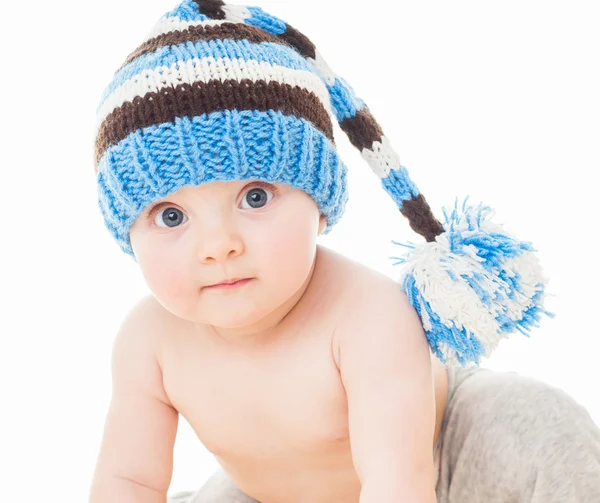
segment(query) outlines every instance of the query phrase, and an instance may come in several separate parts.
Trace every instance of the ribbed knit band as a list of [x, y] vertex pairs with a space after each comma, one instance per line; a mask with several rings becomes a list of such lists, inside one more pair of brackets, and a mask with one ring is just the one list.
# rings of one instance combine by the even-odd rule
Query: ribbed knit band
[[116, 146], [110, 147], [101, 159], [98, 177], [100, 207], [108, 229], [117, 240], [123, 251], [133, 256], [129, 236], [129, 229], [139, 214], [152, 202], [165, 197], [185, 186], [197, 186], [209, 182], [253, 179], [283, 183], [304, 191], [311, 196], [327, 220], [327, 232], [340, 218], [347, 200], [347, 169], [337, 154], [331, 141], [304, 119], [272, 110], [225, 110], [197, 116], [180, 118], [131, 133]]

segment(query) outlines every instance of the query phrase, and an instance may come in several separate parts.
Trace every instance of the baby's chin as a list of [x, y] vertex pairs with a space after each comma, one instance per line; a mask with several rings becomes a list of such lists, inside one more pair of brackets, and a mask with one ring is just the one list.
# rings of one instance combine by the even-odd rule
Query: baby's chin
[[269, 316], [274, 310], [276, 306], [271, 309], [268, 307], [255, 305], [242, 302], [222, 302], [223, 305], [219, 306], [214, 303], [207, 310], [207, 306], [199, 306], [195, 309], [175, 310], [177, 316], [198, 326], [214, 327], [215, 330], [220, 330], [234, 332], [239, 332], [241, 336], [246, 333], [251, 333], [264, 326], [268, 321]]
[[287, 315], [287, 311], [292, 308], [295, 301], [290, 296], [289, 292], [278, 290], [267, 295], [263, 292], [248, 288], [249, 292], [238, 291], [202, 292], [196, 297], [191, 298], [181, 295], [163, 295], [161, 305], [175, 317], [194, 326], [198, 329], [205, 327], [211, 331], [219, 333], [228, 333], [234, 337], [269, 332]]

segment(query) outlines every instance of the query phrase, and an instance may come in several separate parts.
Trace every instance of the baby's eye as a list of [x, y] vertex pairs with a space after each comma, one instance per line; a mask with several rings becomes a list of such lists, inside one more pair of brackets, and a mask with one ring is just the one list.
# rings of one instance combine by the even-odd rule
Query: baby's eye
[[[254, 187], [248, 191], [242, 200], [242, 204], [247, 201], [251, 208], [243, 208], [246, 209], [252, 209], [261, 208], [271, 200], [274, 195], [270, 190], [260, 187]], [[271, 194], [271, 199], [266, 196], [267, 192]]]
[[[177, 226], [181, 224], [184, 217], [187, 219], [183, 212], [176, 208], [172, 207], [166, 207], [162, 209], [159, 209], [156, 213], [154, 222], [157, 226], [162, 227], [168, 227], [172, 228]], [[165, 226], [161, 225], [161, 222], [165, 224]]]

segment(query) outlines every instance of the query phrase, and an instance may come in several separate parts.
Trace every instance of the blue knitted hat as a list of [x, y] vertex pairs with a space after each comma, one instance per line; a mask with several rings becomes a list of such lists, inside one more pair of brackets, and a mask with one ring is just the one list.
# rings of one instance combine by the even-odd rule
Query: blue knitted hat
[[459, 213], [457, 206], [443, 224], [437, 220], [368, 108], [345, 80], [333, 72], [309, 39], [293, 27], [258, 7], [226, 4], [221, 0], [184, 0], [162, 16], [141, 45], [127, 57], [104, 92], [97, 113], [97, 130], [95, 140], [95, 169], [98, 186], [98, 200], [105, 224], [124, 252], [135, 260], [129, 237], [130, 228], [146, 206], [186, 186], [196, 186], [215, 181], [254, 180], [287, 184], [309, 194], [327, 220], [326, 234], [342, 216], [347, 199], [347, 168], [336, 152], [331, 115], [374, 172], [411, 227], [427, 241], [419, 246], [405, 245], [411, 249], [399, 262], [405, 264], [402, 286], [419, 315], [432, 350], [442, 361], [475, 362], [491, 352], [501, 338], [516, 330], [525, 333], [543, 314], [554, 315], [542, 309], [546, 281], [530, 244], [513, 239], [497, 225], [488, 222], [489, 207], [464, 205]]

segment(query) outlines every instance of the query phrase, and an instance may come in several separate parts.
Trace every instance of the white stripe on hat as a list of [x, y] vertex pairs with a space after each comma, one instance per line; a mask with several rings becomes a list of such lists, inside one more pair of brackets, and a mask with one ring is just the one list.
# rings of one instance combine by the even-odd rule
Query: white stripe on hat
[[193, 58], [184, 62], [179, 61], [168, 67], [164, 66], [153, 69], [148, 69], [130, 78], [109, 95], [98, 111], [96, 126], [97, 130], [111, 112], [126, 102], [130, 102], [136, 97], [142, 97], [151, 92], [157, 92], [167, 87], [174, 87], [183, 83], [206, 82], [213, 80], [219, 80], [234, 79], [239, 81], [243, 79], [273, 81], [292, 86], [297, 86], [315, 94], [327, 112], [331, 113], [331, 105], [329, 92], [320, 77], [310, 71], [293, 69], [277, 65], [273, 65], [264, 61], [222, 58], [216, 59], [211, 56], [203, 58]]
[[376, 141], [369, 147], [362, 150], [361, 154], [376, 175], [382, 179], [388, 177], [391, 170], [397, 170], [401, 167], [399, 155], [393, 149], [389, 140], [386, 136], [382, 136], [381, 142]]
[[332, 86], [334, 85], [337, 75], [329, 66], [325, 61], [319, 51], [315, 48], [315, 59], [310, 58], [306, 58], [307, 61], [312, 62], [315, 67], [327, 84], [327, 85]]

